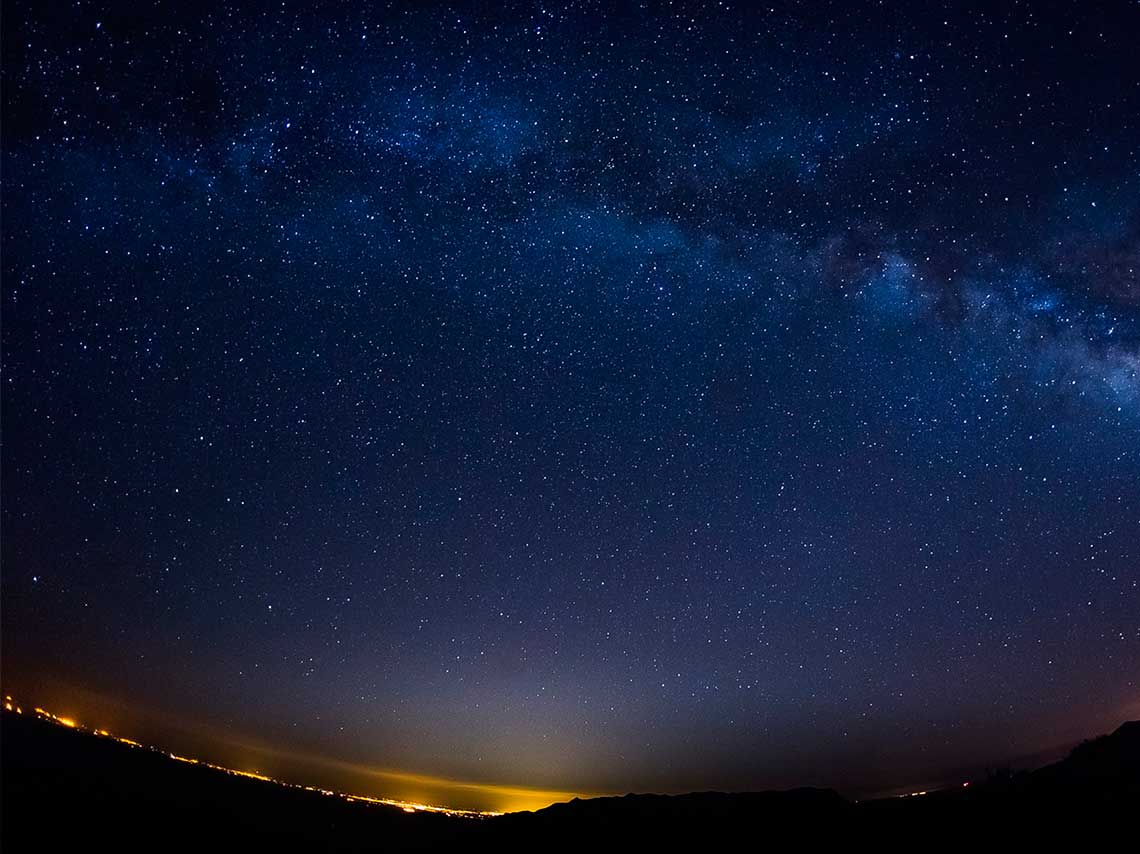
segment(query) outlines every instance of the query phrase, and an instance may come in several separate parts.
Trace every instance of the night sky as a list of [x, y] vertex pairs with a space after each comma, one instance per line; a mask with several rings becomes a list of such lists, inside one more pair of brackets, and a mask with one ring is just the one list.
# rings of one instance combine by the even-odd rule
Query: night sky
[[309, 762], [351, 788], [375, 768], [369, 787], [398, 795], [399, 780], [439, 778], [555, 791], [527, 796], [474, 786], [436, 798], [509, 807], [575, 793], [829, 785], [854, 795], [951, 777], [961, 769], [1061, 747], [1140, 715], [1140, 9], [1138, 3], [815, 4], [384, 4], [13, 3], [3, 19], [2, 607], [4, 688], [91, 722], [202, 742], [202, 752]]

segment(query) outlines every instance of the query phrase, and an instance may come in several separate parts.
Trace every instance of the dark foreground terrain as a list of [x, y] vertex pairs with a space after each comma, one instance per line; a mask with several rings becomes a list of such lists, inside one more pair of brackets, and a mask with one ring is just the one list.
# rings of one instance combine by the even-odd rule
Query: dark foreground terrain
[[[751, 850], [870, 842], [894, 848], [946, 848], [952, 843], [987, 849], [993, 844], [1052, 835], [1102, 848], [1098, 833], [1128, 827], [1140, 817], [1140, 722], [1126, 723], [1111, 735], [1082, 743], [1065, 760], [1032, 772], [997, 775], [969, 786], [913, 797], [851, 803], [829, 789], [728, 794], [708, 792], [676, 796], [642, 795], [574, 801], [534, 812], [483, 819], [467, 819], [352, 802], [172, 761], [160, 753], [134, 748], [37, 719], [4, 712], [0, 743], [2, 759], [2, 840], [4, 852], [92, 850], [128, 851], [211, 850], [299, 851], [516, 850]], [[1135, 850], [1136, 830], [1124, 837], [1103, 850]]]

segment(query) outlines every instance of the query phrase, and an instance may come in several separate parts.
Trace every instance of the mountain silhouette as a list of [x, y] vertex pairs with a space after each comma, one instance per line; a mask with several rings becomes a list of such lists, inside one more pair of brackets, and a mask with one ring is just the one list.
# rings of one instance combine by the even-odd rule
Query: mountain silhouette
[[761, 846], [846, 844], [855, 839], [910, 847], [994, 841], [1004, 832], [1022, 844], [1030, 834], [1051, 834], [1064, 822], [1086, 835], [1132, 816], [1140, 805], [1140, 721], [1127, 722], [1110, 734], [1080, 743], [1062, 760], [1030, 772], [996, 768], [984, 779], [917, 797], [897, 797], [855, 802], [827, 789], [732, 793], [642, 794], [574, 800], [535, 811], [474, 820], [358, 803], [173, 761], [160, 752], [138, 749], [31, 717], [4, 712], [2, 733], [2, 837], [4, 851], [55, 850], [108, 846], [127, 851], [254, 848], [263, 851], [453, 851], [731, 850]]

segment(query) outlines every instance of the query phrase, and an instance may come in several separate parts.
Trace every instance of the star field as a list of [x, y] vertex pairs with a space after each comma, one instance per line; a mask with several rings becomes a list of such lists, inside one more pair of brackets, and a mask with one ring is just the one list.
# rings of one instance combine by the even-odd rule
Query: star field
[[5, 681], [24, 692], [135, 708], [283, 750], [460, 779], [584, 791], [731, 789], [818, 784], [861, 793], [1061, 744], [1140, 715], [1140, 317], [1140, 9], [1134, 3], [884, 4], [385, 4], [15, 4], [7, 6], [3, 40], [3, 629]]

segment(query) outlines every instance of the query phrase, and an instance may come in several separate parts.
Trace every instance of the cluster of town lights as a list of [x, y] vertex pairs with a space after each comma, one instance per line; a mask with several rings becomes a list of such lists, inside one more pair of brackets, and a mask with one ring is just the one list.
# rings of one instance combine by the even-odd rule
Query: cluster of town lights
[[[408, 813], [428, 812], [466, 818], [484, 818], [503, 814], [499, 812], [454, 809], [445, 807], [356, 794], [352, 794], [275, 779], [255, 771], [233, 769], [194, 758], [185, 757], [114, 734], [105, 729], [88, 729], [73, 719], [59, 716], [36, 706], [30, 713], [37, 718], [69, 728], [112, 739], [129, 747], [147, 750], [164, 755], [175, 761], [204, 767], [231, 775], [249, 778], [332, 797], [338, 797], [344, 800], [399, 808]], [[9, 696], [4, 696], [4, 710], [18, 714], [25, 714], [24, 709]]]

